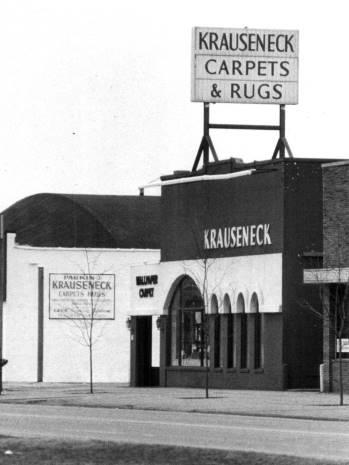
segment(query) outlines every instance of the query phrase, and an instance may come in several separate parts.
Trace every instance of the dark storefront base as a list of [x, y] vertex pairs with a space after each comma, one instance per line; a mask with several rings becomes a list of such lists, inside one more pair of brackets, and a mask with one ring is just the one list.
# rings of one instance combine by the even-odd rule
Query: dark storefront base
[[[252, 370], [247, 369], [239, 370], [232, 369], [224, 371], [223, 369], [215, 369], [209, 371], [209, 387], [219, 389], [244, 389], [283, 390], [285, 387], [285, 373], [267, 373], [264, 369]], [[173, 387], [205, 387], [205, 382], [206, 372], [205, 368], [173, 367], [168, 367], [163, 370], [165, 371], [163, 379], [166, 383], [162, 386]]]
[[[280, 390], [287, 389], [287, 368], [282, 361], [282, 313], [269, 314], [262, 314], [263, 322], [263, 367], [258, 369], [250, 368], [237, 368], [240, 364], [240, 356], [239, 343], [235, 345], [236, 355], [236, 368], [227, 368], [227, 361], [223, 359], [222, 368], [213, 368], [214, 353], [215, 349], [213, 342], [215, 338], [211, 338], [211, 346], [212, 350], [210, 356], [211, 366], [209, 370], [209, 387], [220, 389], [247, 389]], [[160, 387], [205, 387], [206, 371], [205, 367], [169, 366], [169, 349], [170, 345], [169, 328], [166, 316], [162, 316], [160, 346]], [[248, 315], [248, 367], [254, 367], [254, 336], [253, 315]], [[234, 340], [239, 341], [238, 323], [236, 325], [237, 330], [234, 335]], [[221, 350], [226, 354], [226, 347], [222, 345]], [[237, 316], [236, 322], [240, 321]]]

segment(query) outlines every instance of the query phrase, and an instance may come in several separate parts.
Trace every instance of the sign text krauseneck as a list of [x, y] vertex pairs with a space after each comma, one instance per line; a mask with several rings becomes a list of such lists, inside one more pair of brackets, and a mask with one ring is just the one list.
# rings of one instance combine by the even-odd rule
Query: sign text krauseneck
[[53, 319], [114, 319], [115, 315], [115, 275], [109, 274], [51, 273], [49, 276], [49, 316]]
[[235, 248], [273, 245], [272, 244], [270, 233], [270, 224], [255, 224], [251, 225], [247, 225], [207, 229], [204, 230], [204, 249]]
[[193, 28], [192, 51], [192, 101], [223, 103], [245, 103], [298, 104], [298, 31], [280, 30], [227, 29], [219, 28], [198, 28]]

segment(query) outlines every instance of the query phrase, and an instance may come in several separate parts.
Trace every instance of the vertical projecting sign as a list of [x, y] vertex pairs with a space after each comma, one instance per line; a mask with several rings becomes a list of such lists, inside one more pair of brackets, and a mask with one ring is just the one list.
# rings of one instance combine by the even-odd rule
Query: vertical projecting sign
[[281, 30], [226, 29], [220, 28], [194, 28], [192, 42], [192, 101], [198, 102], [231, 103], [239, 103], [298, 104], [298, 31]]

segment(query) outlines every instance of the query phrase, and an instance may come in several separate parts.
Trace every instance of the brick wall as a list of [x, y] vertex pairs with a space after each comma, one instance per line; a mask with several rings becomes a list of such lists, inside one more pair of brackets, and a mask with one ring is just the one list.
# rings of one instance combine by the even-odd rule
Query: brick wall
[[[324, 251], [323, 264], [324, 267], [345, 267], [349, 265], [349, 162], [337, 162], [323, 167], [323, 253]], [[337, 392], [339, 388], [339, 361], [334, 359], [335, 355], [335, 337], [324, 309], [323, 340], [323, 360], [324, 390], [327, 391]], [[344, 388], [345, 392], [349, 392], [349, 360], [343, 360], [343, 372]], [[327, 287], [323, 304], [325, 308], [329, 309], [328, 294], [329, 289]]]
[[332, 366], [332, 361], [335, 356], [335, 336], [333, 335], [333, 331], [331, 331], [332, 326], [327, 309], [329, 308], [329, 289], [327, 286], [324, 290], [323, 299], [323, 306], [324, 310], [323, 315], [323, 382], [324, 392], [332, 392], [332, 381], [333, 377]]
[[324, 267], [332, 266], [337, 267], [349, 266], [349, 234], [346, 233], [349, 229], [349, 162], [344, 163], [336, 163], [323, 167], [323, 208], [324, 254]]
[[[324, 392], [339, 392], [339, 363], [338, 359], [336, 360], [326, 361], [323, 365], [323, 370], [324, 378], [323, 383]], [[349, 359], [342, 359], [342, 363], [343, 381], [344, 392], [349, 393]]]

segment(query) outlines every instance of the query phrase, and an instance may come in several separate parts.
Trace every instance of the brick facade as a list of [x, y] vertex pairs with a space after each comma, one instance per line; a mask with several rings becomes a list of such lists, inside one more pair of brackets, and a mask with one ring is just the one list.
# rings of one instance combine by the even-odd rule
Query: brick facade
[[[332, 386], [331, 392], [338, 392], [339, 390], [339, 385], [338, 381], [339, 377], [339, 361], [338, 359], [332, 362]], [[342, 364], [343, 382], [344, 392], [349, 393], [349, 361], [348, 359], [344, 359], [342, 360]]]
[[327, 286], [324, 290], [323, 301], [324, 312], [323, 325], [323, 388], [325, 392], [332, 392], [332, 362], [335, 356], [335, 347], [333, 334], [331, 330], [331, 327], [328, 313], [326, 309], [329, 308], [329, 289]]
[[[341, 268], [349, 266], [349, 162], [339, 162], [337, 163], [323, 165], [323, 266], [326, 268]], [[323, 325], [323, 386], [325, 392], [337, 392], [339, 389], [339, 360], [335, 359], [336, 353], [336, 337], [328, 314], [329, 304], [329, 285], [327, 285], [325, 290], [326, 292], [323, 301], [324, 314]], [[344, 391], [349, 393], [349, 359], [344, 359], [342, 364], [343, 370], [343, 377]]]
[[324, 247], [324, 267], [340, 267], [349, 266], [349, 234], [347, 233], [349, 226], [349, 163], [347, 162], [330, 164], [323, 167], [323, 209], [324, 215], [323, 219]]

